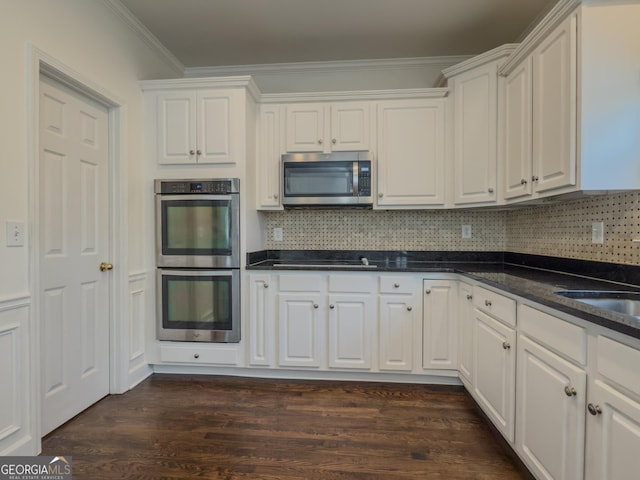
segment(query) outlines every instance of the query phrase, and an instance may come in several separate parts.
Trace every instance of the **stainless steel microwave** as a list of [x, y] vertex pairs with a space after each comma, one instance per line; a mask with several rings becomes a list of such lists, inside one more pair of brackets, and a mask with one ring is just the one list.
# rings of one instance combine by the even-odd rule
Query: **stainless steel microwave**
[[295, 153], [282, 155], [282, 172], [283, 176], [282, 191], [282, 203], [285, 208], [347, 206], [371, 208], [373, 204], [372, 186], [373, 182], [373, 160], [369, 151], [356, 151], [354, 152], [337, 152], [329, 154], [315, 153]]

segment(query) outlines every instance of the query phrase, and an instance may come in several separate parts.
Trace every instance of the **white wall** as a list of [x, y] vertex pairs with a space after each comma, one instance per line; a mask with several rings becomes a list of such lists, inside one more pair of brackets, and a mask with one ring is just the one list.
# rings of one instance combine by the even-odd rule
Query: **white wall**
[[[137, 186], [143, 184], [144, 166], [143, 121], [143, 97], [137, 82], [142, 79], [180, 77], [175, 64], [137, 34], [119, 17], [105, 0], [0, 0], [0, 58], [2, 62], [0, 124], [0, 311], [12, 311], [15, 302], [27, 309], [35, 300], [35, 292], [30, 291], [29, 264], [37, 260], [29, 258], [29, 236], [24, 247], [10, 247], [6, 245], [5, 225], [7, 221], [24, 221], [28, 232], [33, 228], [29, 217], [28, 122], [27, 96], [30, 92], [28, 70], [27, 46], [32, 45], [84, 79], [116, 98], [126, 106], [125, 156], [122, 160], [128, 179], [128, 203], [123, 210], [128, 217], [129, 235], [129, 273], [142, 271], [146, 268], [144, 261], [143, 210], [143, 194]], [[13, 432], [0, 437], [0, 453], [35, 453], [34, 448], [39, 448], [39, 439], [28, 437], [37, 432], [37, 413], [34, 365], [14, 362], [14, 369], [0, 362], [0, 384], [6, 386], [5, 380], [15, 379], [18, 372], [21, 382], [13, 414], [0, 416], [0, 433]], [[29, 335], [27, 315], [19, 315], [20, 321], [12, 320], [7, 325], [16, 325], [16, 338], [26, 339], [28, 345], [37, 345]], [[0, 410], [4, 410], [4, 400], [11, 401], [10, 395], [0, 396]], [[21, 359], [24, 352], [16, 352]]]

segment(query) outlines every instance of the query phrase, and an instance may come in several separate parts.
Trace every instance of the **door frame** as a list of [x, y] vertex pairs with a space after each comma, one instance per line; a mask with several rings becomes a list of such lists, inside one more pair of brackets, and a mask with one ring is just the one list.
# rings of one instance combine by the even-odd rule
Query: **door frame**
[[109, 233], [108, 260], [116, 266], [109, 277], [109, 393], [123, 393], [129, 389], [128, 380], [129, 340], [127, 335], [129, 322], [128, 299], [128, 217], [126, 213], [128, 180], [126, 164], [126, 122], [127, 108], [124, 102], [107, 90], [45, 52], [32, 45], [27, 45], [27, 126], [28, 210], [28, 231], [29, 281], [31, 300], [29, 339], [30, 417], [34, 422], [31, 429], [39, 451], [41, 435], [40, 312], [41, 308], [39, 295], [40, 279], [39, 257], [40, 245], [39, 186], [40, 94], [40, 79], [46, 76], [103, 105], [108, 111], [109, 138], [108, 143], [108, 184]]

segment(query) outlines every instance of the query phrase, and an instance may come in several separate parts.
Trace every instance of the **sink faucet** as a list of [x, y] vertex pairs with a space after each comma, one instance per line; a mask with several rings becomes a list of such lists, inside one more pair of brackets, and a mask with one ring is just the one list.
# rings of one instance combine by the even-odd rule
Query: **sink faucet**
[[360, 258], [362, 265], [368, 266], [366, 265], [369, 265], [369, 262], [367, 258], [366, 257], [362, 257]]

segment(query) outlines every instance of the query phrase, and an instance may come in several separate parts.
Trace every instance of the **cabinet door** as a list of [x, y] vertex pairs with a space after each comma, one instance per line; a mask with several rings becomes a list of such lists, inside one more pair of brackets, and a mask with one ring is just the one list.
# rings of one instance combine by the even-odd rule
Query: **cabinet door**
[[455, 282], [438, 280], [423, 280], [423, 287], [423, 369], [446, 369], [455, 370], [458, 364], [457, 359], [457, 319], [456, 311], [457, 291]]
[[197, 163], [235, 163], [234, 138], [237, 121], [233, 106], [233, 91], [215, 91], [201, 92], [197, 94]]
[[589, 397], [592, 414], [587, 415], [587, 455], [586, 480], [625, 480], [638, 477], [640, 470], [640, 404], [597, 379], [590, 387]]
[[411, 295], [379, 295], [379, 370], [409, 371], [413, 370], [414, 344], [414, 313], [413, 302], [415, 297]]
[[573, 14], [541, 42], [540, 46], [533, 52], [533, 174], [535, 178], [534, 189], [537, 193], [576, 184], [576, 162], [577, 134], [576, 130], [577, 74], [576, 18]]
[[281, 209], [280, 190], [281, 160], [283, 129], [283, 120], [281, 112], [281, 106], [275, 105], [262, 105], [260, 109], [259, 126], [259, 141], [258, 162], [256, 179], [257, 195], [257, 209], [267, 210], [274, 209]]
[[517, 356], [517, 364], [516, 449], [520, 454], [537, 478], [547, 479], [582, 480], [584, 471], [586, 380], [586, 372], [561, 358], [521, 334], [518, 339]]
[[459, 372], [468, 388], [472, 386], [474, 367], [473, 359], [474, 345], [473, 327], [474, 323], [473, 302], [473, 286], [463, 283], [459, 283], [458, 306], [458, 330], [459, 334], [458, 349], [458, 366]]
[[349, 102], [347, 103], [339, 103], [331, 105], [331, 149], [341, 151], [357, 151], [370, 149], [370, 104], [362, 102]]
[[532, 106], [531, 67], [532, 57], [528, 57], [502, 81], [504, 96], [502, 126], [502, 150], [501, 154], [504, 173], [503, 195], [505, 199], [509, 199], [531, 195], [532, 175], [532, 123], [531, 112]]
[[383, 102], [378, 104], [377, 124], [378, 138], [378, 194], [377, 205], [381, 207], [443, 205], [445, 200], [444, 144], [445, 133], [444, 122], [444, 99], [439, 99]]
[[[288, 105], [286, 108], [286, 148], [288, 152], [322, 152], [325, 148], [325, 113], [326, 105], [313, 103], [315, 104], [302, 104]], [[330, 144], [326, 147], [330, 149]]]
[[497, 175], [497, 65], [493, 63], [457, 76], [452, 83], [454, 109], [453, 120], [454, 193], [455, 204], [465, 204], [495, 202], [497, 197], [496, 191]]
[[475, 328], [475, 362], [474, 396], [481, 407], [496, 427], [508, 441], [514, 442], [515, 373], [515, 330], [474, 308]]
[[270, 275], [258, 274], [253, 274], [249, 276], [249, 330], [248, 334], [250, 347], [250, 353], [249, 364], [256, 366], [272, 366], [274, 362], [274, 353], [275, 341], [274, 334], [275, 330], [274, 319], [273, 288], [270, 287], [271, 279]]
[[323, 329], [324, 307], [321, 303], [321, 298], [319, 294], [290, 293], [284, 294], [280, 292], [278, 301], [279, 323], [279, 366], [311, 367], [321, 367], [321, 349], [324, 344]]
[[157, 163], [162, 164], [175, 164], [196, 163], [196, 96], [191, 92], [173, 92], [157, 94]]
[[371, 341], [374, 325], [374, 301], [372, 295], [347, 295], [335, 294], [329, 296], [329, 367], [334, 368], [363, 369], [369, 370], [371, 366]]

